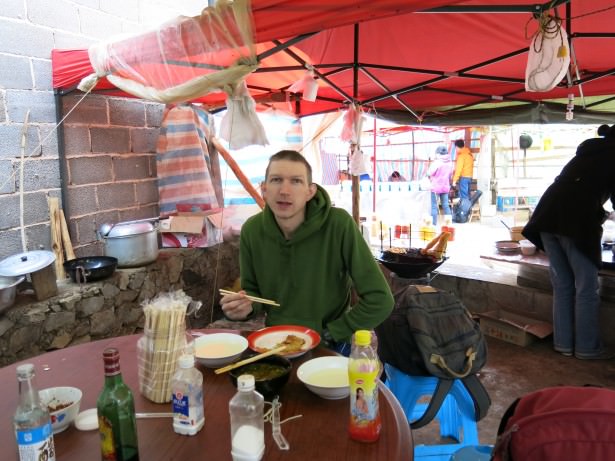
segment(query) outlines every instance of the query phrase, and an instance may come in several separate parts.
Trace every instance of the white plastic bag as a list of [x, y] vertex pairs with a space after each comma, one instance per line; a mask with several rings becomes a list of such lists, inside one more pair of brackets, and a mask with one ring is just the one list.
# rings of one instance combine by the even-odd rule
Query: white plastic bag
[[529, 48], [528, 59], [525, 77], [525, 85], [526, 91], [539, 92], [545, 92], [551, 90], [563, 79], [567, 72], [570, 62], [570, 53], [568, 47], [568, 41], [567, 34], [556, 19], [552, 18], [546, 23], [545, 29], [554, 33], [540, 31], [536, 33]]
[[353, 145], [351, 148], [351, 153], [349, 167], [349, 173], [355, 176], [360, 176], [364, 174], [368, 174], [369, 170], [367, 166], [366, 157], [363, 153], [359, 146]]
[[227, 98], [227, 112], [224, 116], [221, 122], [220, 133], [220, 137], [229, 142], [230, 149], [239, 149], [251, 145], [265, 145], [269, 144], [264, 128], [256, 113], [255, 105], [255, 101], [249, 94], [245, 81], [242, 81]]

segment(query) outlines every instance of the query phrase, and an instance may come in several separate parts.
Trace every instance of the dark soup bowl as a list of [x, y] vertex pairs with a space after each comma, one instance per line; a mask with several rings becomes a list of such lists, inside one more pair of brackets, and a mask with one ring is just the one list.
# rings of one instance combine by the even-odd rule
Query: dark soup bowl
[[[243, 374], [250, 374], [254, 376], [255, 380], [255, 387], [257, 391], [267, 398], [271, 398], [278, 394], [287, 382], [290, 376], [292, 365], [289, 359], [279, 355], [273, 355], [261, 359], [255, 362], [247, 364], [229, 371], [230, 376], [234, 386], [237, 387], [237, 378]], [[242, 357], [243, 360], [248, 357]]]

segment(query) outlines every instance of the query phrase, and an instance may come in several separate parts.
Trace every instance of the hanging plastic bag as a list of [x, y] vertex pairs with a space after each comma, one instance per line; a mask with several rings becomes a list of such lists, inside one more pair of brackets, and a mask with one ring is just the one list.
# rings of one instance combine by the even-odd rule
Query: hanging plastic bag
[[302, 99], [312, 102], [316, 100], [318, 89], [318, 84], [314, 76], [313, 67], [309, 66], [302, 78], [291, 85], [289, 89], [290, 92], [298, 93], [302, 93]]
[[567, 33], [562, 27], [559, 19], [548, 16], [541, 18], [540, 27], [533, 39], [529, 49], [525, 80], [526, 91], [539, 92], [545, 92], [554, 88], [566, 75], [570, 62]]
[[249, 94], [245, 81], [241, 81], [230, 93], [227, 98], [227, 112], [224, 116], [221, 122], [220, 133], [220, 137], [228, 142], [231, 149], [239, 149], [251, 145], [265, 145], [269, 144], [264, 128], [256, 113], [255, 105], [255, 101]]
[[349, 166], [349, 171], [352, 175], [356, 176], [360, 176], [364, 174], [368, 174], [369, 172], [367, 165], [366, 157], [358, 145], [352, 145]]
[[360, 136], [363, 120], [360, 109], [355, 105], [351, 105], [344, 115], [343, 122], [343, 126], [341, 136], [342, 141], [358, 144], [360, 140]]

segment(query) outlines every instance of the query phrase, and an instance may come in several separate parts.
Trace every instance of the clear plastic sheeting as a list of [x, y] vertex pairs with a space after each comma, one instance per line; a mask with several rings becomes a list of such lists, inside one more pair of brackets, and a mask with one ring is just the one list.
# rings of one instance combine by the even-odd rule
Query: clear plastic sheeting
[[249, 0], [217, 1], [216, 6], [205, 8], [199, 17], [179, 17], [146, 34], [93, 44], [88, 51], [95, 74], [84, 78], [78, 87], [84, 92], [95, 86], [99, 78], [105, 77], [115, 86], [128, 93], [141, 98], [168, 104], [188, 101], [211, 92], [227, 90], [235, 86], [257, 67]]

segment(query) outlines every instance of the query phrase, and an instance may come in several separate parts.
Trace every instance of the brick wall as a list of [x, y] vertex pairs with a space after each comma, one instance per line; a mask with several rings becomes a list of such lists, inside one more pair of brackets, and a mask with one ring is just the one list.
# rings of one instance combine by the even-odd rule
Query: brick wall
[[[98, 254], [101, 250], [95, 242], [94, 228], [101, 222], [135, 219], [157, 215], [156, 175], [152, 148], [160, 121], [161, 107], [154, 103], [89, 95], [67, 119], [62, 139], [66, 144], [66, 178], [62, 177], [61, 159], [56, 128], [56, 102], [52, 88], [51, 49], [86, 48], [92, 43], [120, 33], [134, 33], [153, 26], [180, 14], [195, 15], [209, 2], [203, 0], [1, 0], [0, 7], [0, 260], [22, 251], [21, 224], [22, 218], [27, 251], [50, 247], [50, 232], [47, 197], [66, 198], [62, 206], [70, 217], [70, 234], [78, 255]], [[81, 94], [77, 92], [62, 98], [61, 110], [74, 106]], [[25, 135], [24, 158], [22, 162], [22, 131]], [[23, 168], [23, 185], [20, 178]]]

